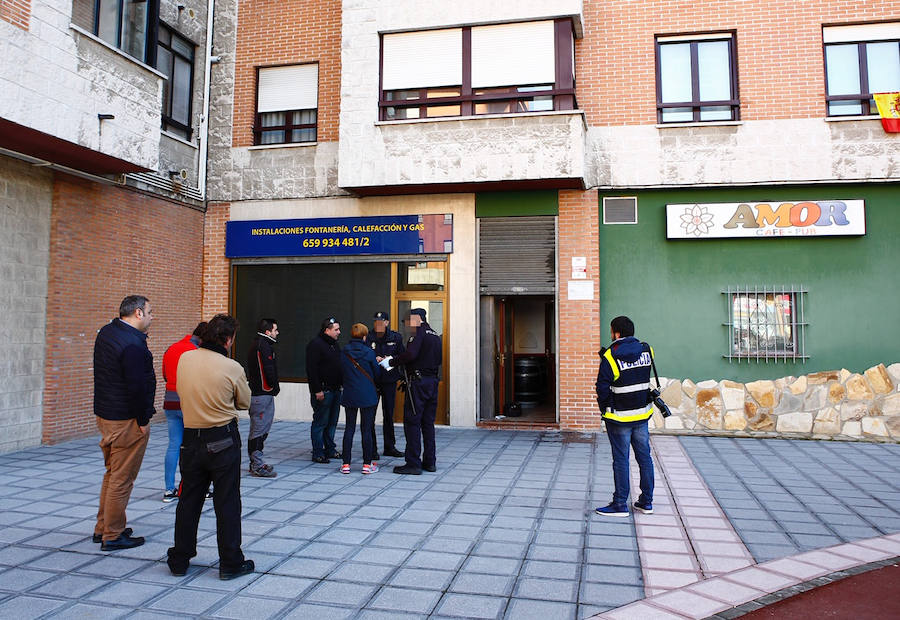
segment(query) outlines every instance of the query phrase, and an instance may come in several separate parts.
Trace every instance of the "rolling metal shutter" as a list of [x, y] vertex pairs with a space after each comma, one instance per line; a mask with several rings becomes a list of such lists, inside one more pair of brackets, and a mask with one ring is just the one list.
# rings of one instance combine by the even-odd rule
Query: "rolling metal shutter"
[[480, 293], [484, 295], [554, 295], [556, 291], [555, 237], [556, 235], [555, 216], [536, 216], [532, 217], [500, 217], [479, 219], [479, 247]]

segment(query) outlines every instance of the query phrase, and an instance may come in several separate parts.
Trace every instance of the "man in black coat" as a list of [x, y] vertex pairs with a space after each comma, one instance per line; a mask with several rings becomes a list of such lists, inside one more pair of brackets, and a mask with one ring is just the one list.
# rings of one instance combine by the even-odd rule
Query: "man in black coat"
[[274, 348], [279, 332], [276, 319], [264, 318], [258, 322], [257, 333], [252, 342], [248, 352], [246, 371], [252, 395], [249, 408], [250, 426], [247, 447], [250, 460], [250, 474], [259, 477], [273, 477], [277, 475], [272, 466], [265, 463], [263, 452], [264, 444], [274, 420], [275, 404], [274, 400], [280, 390], [276, 357]]
[[143, 459], [149, 437], [149, 421], [155, 410], [156, 379], [152, 356], [147, 345], [147, 333], [153, 318], [150, 302], [145, 296], [134, 295], [124, 298], [120, 305], [118, 317], [99, 330], [95, 342], [93, 359], [94, 371], [94, 411], [98, 428], [101, 434], [100, 446], [103, 454], [106, 471], [102, 481], [97, 518], [93, 536], [93, 542], [101, 542], [103, 552], [136, 547], [144, 543], [144, 537], [132, 537], [132, 528], [126, 528], [126, 507]]
[[311, 340], [306, 349], [306, 369], [313, 416], [311, 427], [312, 461], [319, 463], [329, 463], [330, 458], [341, 458], [341, 453], [337, 451], [334, 438], [340, 410], [342, 385], [342, 373], [340, 359], [341, 352], [337, 340], [340, 335], [340, 325], [334, 317], [329, 317], [322, 322], [319, 334]]
[[[400, 371], [396, 367], [381, 374], [376, 387], [381, 399], [383, 419], [383, 455], [393, 457], [402, 457], [403, 454], [396, 449], [394, 426], [394, 413], [397, 385], [400, 378]], [[374, 333], [370, 333], [371, 346], [379, 362], [385, 357], [398, 355], [405, 351], [402, 334], [390, 329], [389, 324], [390, 320], [388, 312], [380, 311], [374, 314]], [[377, 440], [373, 437], [373, 442], [376, 454], [375, 458], [378, 458]]]

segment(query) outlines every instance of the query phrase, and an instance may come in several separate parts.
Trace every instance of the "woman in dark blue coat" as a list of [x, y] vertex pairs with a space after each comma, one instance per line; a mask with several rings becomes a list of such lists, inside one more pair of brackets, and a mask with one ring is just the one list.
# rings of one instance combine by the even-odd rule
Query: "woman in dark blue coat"
[[377, 464], [374, 460], [375, 450], [373, 439], [375, 415], [378, 399], [375, 385], [381, 372], [374, 353], [364, 342], [369, 332], [366, 325], [359, 323], [352, 325], [350, 343], [341, 350], [341, 365], [343, 376], [343, 387], [342, 404], [345, 408], [346, 422], [343, 440], [341, 473], [350, 474], [351, 451], [355, 432], [357, 412], [360, 411], [360, 420], [363, 455], [363, 474], [370, 474], [378, 470]]

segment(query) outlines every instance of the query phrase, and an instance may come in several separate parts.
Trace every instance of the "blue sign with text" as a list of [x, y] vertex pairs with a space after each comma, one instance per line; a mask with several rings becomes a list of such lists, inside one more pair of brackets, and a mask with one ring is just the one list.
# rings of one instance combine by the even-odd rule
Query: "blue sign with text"
[[289, 256], [310, 256], [452, 253], [452, 214], [432, 214], [364, 217], [276, 220], [229, 221], [226, 226], [226, 256], [230, 258]]

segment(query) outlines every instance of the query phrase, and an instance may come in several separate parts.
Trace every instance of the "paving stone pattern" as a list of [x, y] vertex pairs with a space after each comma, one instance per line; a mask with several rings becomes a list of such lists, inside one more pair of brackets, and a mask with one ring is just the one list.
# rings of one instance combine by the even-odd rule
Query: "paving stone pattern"
[[591, 513], [596, 505], [608, 503], [613, 488], [608, 444], [603, 436], [440, 428], [437, 434], [439, 472], [415, 477], [394, 476], [389, 469], [401, 459], [386, 459], [377, 475], [361, 476], [359, 462], [350, 476], [338, 473], [338, 461], [326, 466], [310, 463], [309, 423], [277, 422], [267, 440], [266, 455], [280, 475], [265, 480], [248, 476], [246, 454], [243, 466], [243, 550], [258, 566], [255, 574], [228, 582], [218, 580], [215, 520], [209, 501], [200, 522], [198, 553], [185, 577], [172, 577], [163, 560], [171, 543], [176, 504], [161, 503], [166, 427], [156, 425], [128, 509], [129, 525], [148, 542], [142, 547], [105, 554], [91, 540], [103, 465], [96, 438], [34, 448], [0, 457], [0, 617], [32, 618], [45, 617], [140, 618], [186, 616], [238, 618], [583, 618], [643, 598], [644, 592], [633, 519], [602, 520]]
[[681, 443], [735, 529], [757, 562], [786, 557], [806, 551], [900, 531], [900, 445], [797, 440], [765, 440], [733, 438], [680, 437]]

